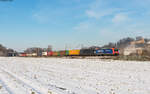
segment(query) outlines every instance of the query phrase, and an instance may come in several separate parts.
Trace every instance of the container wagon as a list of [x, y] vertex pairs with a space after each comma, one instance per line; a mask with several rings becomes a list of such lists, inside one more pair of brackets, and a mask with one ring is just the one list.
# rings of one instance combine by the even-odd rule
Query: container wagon
[[80, 50], [69, 50], [69, 56], [79, 56], [80, 54]]
[[94, 54], [94, 50], [92, 49], [81, 49], [80, 52], [80, 56], [93, 56]]
[[58, 51], [54, 51], [52, 55], [53, 56], [60, 56], [59, 52]]
[[66, 55], [66, 51], [59, 51], [60, 56], [65, 56]]
[[69, 50], [66, 50], [65, 52], [65, 56], [69, 56]]
[[53, 52], [51, 51], [49, 52], [47, 52], [48, 57], [49, 56], [53, 56]]
[[47, 57], [48, 56], [48, 52], [42, 52], [42, 56]]
[[26, 57], [28, 55], [25, 53], [20, 53], [19, 56], [22, 57]]

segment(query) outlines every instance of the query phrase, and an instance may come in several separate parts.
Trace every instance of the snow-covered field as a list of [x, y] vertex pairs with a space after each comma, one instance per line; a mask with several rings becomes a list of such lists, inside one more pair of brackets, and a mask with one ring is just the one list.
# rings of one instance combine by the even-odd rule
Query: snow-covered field
[[0, 94], [150, 94], [150, 62], [122, 61], [105, 60], [95, 59], [71, 59], [49, 58], [16, 58], [0, 57]]

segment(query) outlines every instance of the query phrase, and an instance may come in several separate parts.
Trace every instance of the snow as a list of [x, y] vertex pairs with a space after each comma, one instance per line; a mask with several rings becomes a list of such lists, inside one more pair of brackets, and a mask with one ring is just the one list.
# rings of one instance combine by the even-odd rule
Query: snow
[[0, 94], [150, 94], [150, 62], [128, 61], [117, 61], [111, 60], [91, 59], [76, 59], [54, 58], [34, 58], [4, 57], [0, 57]]

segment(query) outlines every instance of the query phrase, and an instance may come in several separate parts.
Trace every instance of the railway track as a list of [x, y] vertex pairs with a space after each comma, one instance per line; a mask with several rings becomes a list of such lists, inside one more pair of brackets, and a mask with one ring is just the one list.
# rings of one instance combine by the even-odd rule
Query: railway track
[[59, 58], [72, 59], [115, 59], [119, 57], [117, 56], [47, 56], [43, 57], [26, 57], [29, 58]]
[[76, 59], [115, 59], [119, 56], [68, 56], [64, 57], [60, 57], [63, 58]]

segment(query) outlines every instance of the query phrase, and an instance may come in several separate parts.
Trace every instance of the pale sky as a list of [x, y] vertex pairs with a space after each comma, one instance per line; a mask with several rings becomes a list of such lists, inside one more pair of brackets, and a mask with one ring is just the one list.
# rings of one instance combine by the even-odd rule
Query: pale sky
[[115, 42], [120, 39], [126, 37], [130, 37], [141, 36], [145, 37], [150, 38], [150, 20], [149, 22], [150, 16], [150, 0], [15, 0], [11, 1], [0, 1], [0, 43], [9, 48], [12, 48], [18, 51], [21, 51], [29, 47], [46, 47], [51, 44], [55, 50], [65, 49], [65, 47], [68, 49], [74, 49], [79, 48], [82, 46], [93, 46], [91, 45], [101, 46], [110, 42]]

